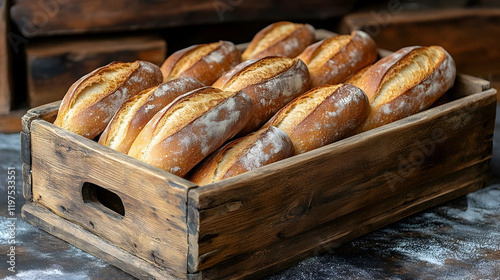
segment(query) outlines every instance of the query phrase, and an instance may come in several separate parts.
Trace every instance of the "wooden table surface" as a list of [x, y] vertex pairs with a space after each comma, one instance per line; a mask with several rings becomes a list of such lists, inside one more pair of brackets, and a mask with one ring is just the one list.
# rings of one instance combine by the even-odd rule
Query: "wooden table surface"
[[[500, 103], [498, 103], [492, 167], [497, 177], [491, 186], [409, 217], [405, 219], [336, 248], [327, 248], [327, 253], [312, 257], [274, 275], [268, 276], [268, 280], [303, 279], [500, 279]], [[0, 265], [0, 278], [5, 279], [41, 279], [60, 280], [101, 279], [134, 279], [126, 273], [34, 227], [23, 220], [20, 215], [20, 209], [23, 204], [20, 153], [20, 139], [18, 134], [0, 134], [0, 178], [1, 182], [0, 219], [1, 223], [0, 248], [2, 255]], [[8, 220], [7, 201], [7, 179], [9, 166], [16, 171], [15, 220]], [[15, 224], [15, 273], [8, 270], [9, 266], [7, 254], [10, 248], [8, 227]]]

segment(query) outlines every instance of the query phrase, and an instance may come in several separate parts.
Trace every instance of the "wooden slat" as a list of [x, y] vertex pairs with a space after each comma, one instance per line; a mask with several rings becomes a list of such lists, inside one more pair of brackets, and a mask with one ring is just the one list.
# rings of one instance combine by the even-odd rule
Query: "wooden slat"
[[[194, 185], [190, 182], [148, 165], [42, 120], [32, 120], [31, 125], [31, 154], [33, 202], [99, 236], [180, 278], [185, 278], [187, 269], [187, 190]], [[122, 201], [124, 208], [124, 216], [115, 213], [96, 201], [85, 202], [82, 187], [84, 183], [94, 184], [116, 194]]]
[[317, 0], [294, 2], [281, 0], [275, 1], [251, 1], [203, 0], [141, 1], [137, 0], [129, 1], [104, 1], [93, 0], [83, 1], [44, 1], [16, 0], [11, 10], [12, 18], [25, 37], [32, 37], [59, 34], [70, 34], [87, 32], [147, 29], [152, 29], [176, 26], [230, 22], [302, 19], [321, 19], [344, 15], [350, 11], [354, 3], [346, 0]]
[[114, 61], [131, 62], [137, 60], [143, 60], [151, 62], [159, 66], [164, 62], [166, 55], [166, 42], [158, 36], [135, 36], [131, 37], [115, 36], [103, 38], [58, 39], [49, 39], [27, 44], [26, 49], [28, 93], [28, 101], [31, 108], [54, 101], [62, 99], [71, 85], [81, 77], [97, 68]]
[[49, 122], [53, 122], [56, 118], [60, 102], [61, 101], [56, 101], [30, 110], [23, 115], [21, 121], [22, 128], [20, 132], [21, 136], [21, 156], [23, 179], [23, 196], [27, 201], [32, 202], [33, 198], [32, 191], [32, 177], [31, 170], [32, 172], [31, 159], [31, 122], [35, 120], [44, 120]]
[[140, 279], [175, 279], [176, 276], [149, 263], [116, 246], [89, 232], [81, 227], [62, 218], [49, 211], [44, 208], [31, 203], [26, 203], [22, 209], [22, 215], [25, 220], [37, 227], [99, 258], [114, 265], [119, 268]]
[[240, 255], [216, 266], [197, 273], [198, 279], [255, 279], [276, 272], [292, 265], [305, 258], [317, 255], [335, 248], [346, 242], [390, 224], [410, 215], [464, 195], [489, 185], [491, 181], [491, 174], [488, 163], [484, 162], [440, 178], [413, 190], [400, 197], [391, 197], [378, 204], [373, 204], [341, 217], [328, 223], [322, 224], [302, 234], [289, 237], [280, 237], [278, 241], [266, 247], [261, 248], [255, 251]]
[[[4, 115], [8, 114], [11, 108], [12, 85], [10, 63], [11, 62], [8, 38], [8, 8], [9, 8], [7, 0], [0, 0], [0, 115]], [[0, 124], [0, 129], [4, 131], [12, 130], [11, 128], [7, 130], [5, 123]], [[5, 121], [5, 117], [1, 116], [0, 120]]]
[[[452, 184], [442, 186], [438, 184], [442, 177], [488, 161], [491, 156], [496, 99], [494, 88], [479, 94], [473, 95], [418, 114], [402, 120], [330, 145], [221, 182], [191, 190], [190, 195], [190, 205], [200, 213], [190, 215], [190, 271], [217, 270], [218, 263], [236, 261], [232, 265], [244, 275], [250, 264], [243, 264], [237, 260], [243, 255], [260, 250], [286, 239], [307, 234], [319, 225], [329, 223], [369, 205], [377, 206], [387, 199], [404, 202], [408, 193], [414, 193], [416, 198], [422, 201], [432, 200], [421, 187], [426, 185], [432, 193], [437, 187], [444, 196], [454, 188]], [[391, 207], [384, 203], [374, 215], [380, 220], [391, 220]], [[273, 255], [266, 261], [269, 266], [280, 264], [282, 255], [294, 255], [291, 251]], [[249, 272], [257, 270], [260, 264], [254, 264]], [[351, 225], [350, 231], [357, 232], [357, 227]], [[310, 239], [307, 249], [316, 241]], [[476, 175], [480, 176], [484, 171], [483, 167]], [[408, 216], [412, 211], [404, 211]], [[306, 248], [294, 248], [299, 251]]]

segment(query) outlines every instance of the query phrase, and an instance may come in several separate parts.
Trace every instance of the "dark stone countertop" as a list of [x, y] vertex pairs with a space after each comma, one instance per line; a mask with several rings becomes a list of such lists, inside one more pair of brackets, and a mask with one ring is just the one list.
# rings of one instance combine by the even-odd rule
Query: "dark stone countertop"
[[[497, 177], [492, 185], [463, 197], [440, 205], [414, 215], [331, 250], [321, 255], [309, 258], [290, 268], [268, 277], [269, 280], [302, 279], [472, 279], [500, 279], [500, 179]], [[133, 277], [97, 258], [80, 250], [57, 238], [25, 222], [20, 215], [20, 209], [23, 204], [19, 135], [0, 134], [0, 179], [1, 183], [0, 214], [1, 227], [0, 240], [0, 251], [2, 255], [0, 265], [0, 277], [11, 280], [16, 279], [78, 280], [83, 279], [133, 279]], [[16, 172], [16, 252], [16, 274], [8, 270], [9, 239], [7, 214], [7, 172], [9, 167], [14, 167]], [[500, 105], [497, 108], [497, 117], [492, 166], [495, 173], [500, 176]]]

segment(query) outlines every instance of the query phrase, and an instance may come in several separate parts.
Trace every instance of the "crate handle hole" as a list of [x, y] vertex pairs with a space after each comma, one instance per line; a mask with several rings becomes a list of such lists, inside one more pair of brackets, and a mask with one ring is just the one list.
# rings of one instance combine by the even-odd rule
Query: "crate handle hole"
[[82, 195], [84, 203], [94, 208], [96, 208], [109, 215], [115, 218], [122, 219], [125, 214], [125, 209], [122, 201], [118, 195], [104, 188], [92, 183], [86, 182], [82, 184]]

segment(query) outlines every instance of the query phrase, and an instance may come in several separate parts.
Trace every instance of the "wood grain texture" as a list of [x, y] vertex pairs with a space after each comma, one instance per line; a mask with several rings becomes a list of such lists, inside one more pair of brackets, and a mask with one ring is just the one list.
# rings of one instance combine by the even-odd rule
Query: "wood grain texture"
[[495, 82], [500, 82], [500, 50], [497, 46], [500, 35], [500, 8], [441, 9], [420, 11], [409, 11], [401, 10], [397, 13], [381, 12], [363, 12], [350, 14], [344, 17], [341, 29], [343, 33], [358, 29], [367, 31], [375, 40], [379, 48], [395, 51], [403, 47], [418, 45], [426, 46], [439, 45], [446, 49], [455, 60], [458, 72], [480, 77]]
[[[12, 83], [10, 65], [11, 61], [10, 52], [10, 48], [8, 40], [8, 8], [9, 8], [7, 0], [0, 0], [0, 115], [8, 114], [11, 108], [12, 92]], [[1, 123], [0, 128], [3, 131], [7, 131], [5, 123]], [[1, 120], [5, 121], [5, 117], [1, 116]]]
[[[187, 259], [187, 230], [186, 226], [187, 206], [187, 191], [193, 184], [187, 181], [133, 159], [123, 154], [110, 149], [41, 120], [36, 120], [31, 123], [31, 140], [33, 199], [35, 203], [103, 238], [178, 277], [185, 277]], [[94, 201], [85, 202], [84, 182], [94, 184], [118, 195], [124, 205], [124, 216], [113, 212], [105, 207], [106, 203]]]
[[31, 202], [33, 197], [32, 194], [32, 177], [31, 173], [32, 169], [31, 162], [31, 122], [35, 120], [44, 120], [52, 123], [55, 119], [57, 115], [58, 109], [61, 101], [56, 101], [27, 111], [21, 118], [21, 124], [22, 128], [20, 129], [21, 139], [21, 160], [22, 164], [23, 186], [23, 195], [26, 200]]
[[53, 39], [35, 42], [26, 46], [28, 97], [29, 106], [34, 107], [51, 102], [62, 99], [71, 85], [81, 77], [100, 67], [113, 61], [130, 62], [141, 60], [151, 62], [159, 66], [165, 60], [166, 52], [166, 42], [158, 36], [147, 36], [122, 37], [79, 39], [63, 39], [57, 40]]
[[[444, 177], [477, 165], [488, 165], [492, 150], [492, 140], [496, 102], [495, 97], [496, 91], [492, 89], [441, 106], [374, 130], [363, 133], [325, 147], [250, 172], [228, 180], [194, 189], [190, 193], [190, 206], [199, 211], [190, 215], [190, 271], [214, 270], [207, 279], [243, 275], [248, 268], [249, 275], [264, 264], [271, 266], [284, 262], [283, 256], [292, 256], [291, 250], [265, 257], [262, 249], [308, 234], [316, 228], [333, 224], [344, 227], [344, 224], [336, 221], [357, 212], [360, 220], [372, 214], [373, 218], [364, 221], [365, 226], [391, 220], [392, 215], [410, 215], [412, 211], [405, 211], [407, 195], [413, 193], [415, 199], [434, 205], [433, 200], [440, 201], [439, 196], [452, 192], [465, 193], [455, 184], [441, 184]], [[351, 238], [359, 236], [356, 224], [348, 224], [349, 231], [336, 237], [327, 237], [331, 243], [341, 239], [348, 233]], [[304, 247], [294, 247], [293, 252], [303, 252], [309, 254], [317, 240], [310, 235], [309, 240], [302, 243]], [[260, 258], [266, 260], [262, 263], [251, 263], [240, 258], [261, 251]], [[486, 172], [483, 167], [476, 170], [482, 184], [488, 180], [482, 174]], [[225, 274], [222, 267], [229, 264], [233, 274]], [[366, 207], [377, 209], [369, 214], [360, 210]], [[385, 204], [389, 197], [395, 203]], [[463, 184], [462, 188], [469, 188], [470, 184]], [[389, 208], [393, 204], [402, 208]]]
[[140, 279], [172, 279], [177, 278], [177, 276], [155, 266], [108, 242], [77, 225], [54, 214], [48, 210], [42, 207], [32, 203], [26, 203], [22, 209], [22, 215], [25, 220], [37, 227], [81, 249], [106, 261]]
[[221, 263], [214, 267], [198, 272], [195, 279], [255, 279], [286, 268], [305, 258], [315, 256], [322, 253], [330, 251], [344, 243], [406, 217], [410, 215], [464, 195], [487, 186], [491, 181], [491, 174], [488, 161], [442, 177], [408, 191], [406, 194], [386, 198], [383, 203], [368, 205], [346, 215], [340, 217], [328, 223], [320, 224], [303, 233], [292, 236], [276, 236], [277, 241], [265, 247], [240, 255]]
[[96, 0], [84, 1], [70, 1], [64, 0], [35, 2], [28, 0], [17, 0], [11, 9], [12, 19], [25, 37], [32, 37], [49, 35], [104, 31], [116, 31], [159, 28], [187, 25], [240, 21], [267, 20], [275, 21], [291, 19], [323, 19], [343, 15], [349, 12], [354, 3], [346, 0], [338, 0], [332, 1], [320, 0], [293, 2], [283, 0], [258, 2], [252, 1], [242, 1], [212, 0], [138, 1], [140, 0], [104, 2]]

